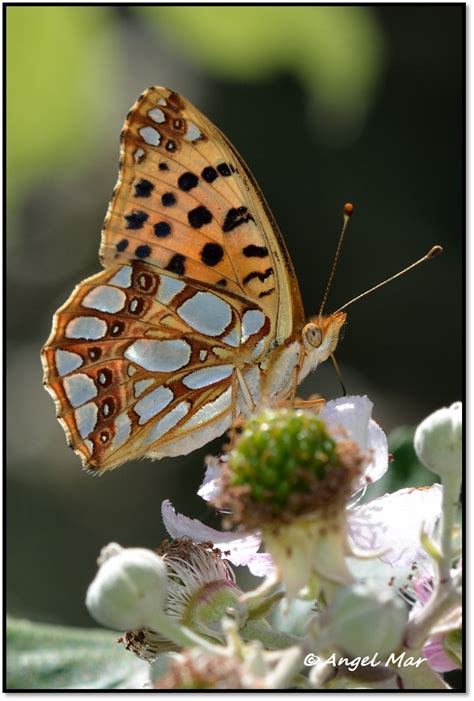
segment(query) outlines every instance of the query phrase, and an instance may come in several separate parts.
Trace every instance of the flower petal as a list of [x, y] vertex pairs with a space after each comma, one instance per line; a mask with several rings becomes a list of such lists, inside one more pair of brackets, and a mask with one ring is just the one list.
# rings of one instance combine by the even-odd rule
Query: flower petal
[[342, 426], [348, 433], [351, 439], [357, 442], [363, 452], [368, 452], [372, 455], [364, 473], [364, 482], [360, 485], [360, 489], [368, 482], [372, 483], [384, 475], [388, 466], [388, 446], [385, 434], [375, 421], [371, 419], [373, 404], [366, 396], [348, 396], [327, 402], [320, 412], [320, 417], [331, 427]]
[[223, 461], [223, 457], [208, 456], [205, 460], [206, 462], [206, 472], [202, 483], [197, 493], [202, 498], [207, 501], [211, 501], [220, 496], [221, 490], [221, 481], [220, 479]]
[[249, 570], [255, 577], [270, 577], [275, 571], [275, 567], [271, 555], [268, 553], [262, 552], [264, 553], [257, 553], [251, 558], [247, 564]]
[[443, 673], [458, 669], [458, 666], [449, 655], [445, 652], [443, 644], [443, 635], [435, 635], [429, 639], [423, 648], [423, 654], [427, 659], [429, 664], [435, 672]]
[[237, 566], [242, 565], [247, 565], [255, 555], [261, 544], [261, 535], [257, 532], [252, 532], [235, 534], [216, 530], [205, 525], [198, 520], [189, 518], [176, 512], [168, 499], [162, 502], [162, 518], [166, 529], [172, 538], [188, 538], [197, 543], [211, 541], [221, 552], [223, 558], [228, 560]]
[[421, 529], [431, 535], [441, 512], [442, 487], [438, 483], [430, 487], [402, 489], [394, 493], [385, 495], [367, 504], [357, 507], [348, 513], [349, 533], [356, 544], [366, 550], [387, 549], [387, 553], [379, 559], [393, 566], [404, 567], [414, 561], [426, 558], [426, 554], [421, 545], [420, 540]]

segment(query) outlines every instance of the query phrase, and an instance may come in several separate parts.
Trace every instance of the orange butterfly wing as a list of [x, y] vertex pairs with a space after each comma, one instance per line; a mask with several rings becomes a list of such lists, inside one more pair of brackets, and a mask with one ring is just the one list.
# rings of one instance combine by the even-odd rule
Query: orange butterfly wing
[[301, 329], [304, 323], [304, 313], [295, 273], [283, 240], [269, 209], [248, 168], [223, 134], [194, 105], [167, 89], [154, 86], [143, 93], [129, 113], [121, 134], [121, 163], [119, 177], [103, 228], [100, 256], [105, 268], [118, 262], [139, 258], [153, 265], [189, 278], [225, 288], [249, 299], [256, 300], [271, 320], [274, 339], [279, 345]]

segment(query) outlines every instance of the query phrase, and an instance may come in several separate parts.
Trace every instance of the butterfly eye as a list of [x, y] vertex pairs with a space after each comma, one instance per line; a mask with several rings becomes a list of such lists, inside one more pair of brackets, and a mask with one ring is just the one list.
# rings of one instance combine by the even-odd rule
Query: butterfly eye
[[318, 325], [314, 323], [310, 323], [305, 326], [303, 333], [306, 340], [311, 346], [316, 348], [320, 346], [323, 338], [321, 330]]

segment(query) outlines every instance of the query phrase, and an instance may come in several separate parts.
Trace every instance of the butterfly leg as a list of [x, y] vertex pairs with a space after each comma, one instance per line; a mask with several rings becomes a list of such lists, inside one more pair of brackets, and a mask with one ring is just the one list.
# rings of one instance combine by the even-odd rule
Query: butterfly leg
[[238, 386], [237, 375], [235, 371], [232, 376], [231, 403], [231, 421], [229, 435], [230, 433], [230, 449], [233, 449], [237, 438], [238, 433], [237, 429], [238, 429], [237, 413], [238, 407], [237, 403], [238, 391]]
[[293, 372], [292, 385], [289, 396], [289, 401], [291, 406], [295, 406], [296, 398], [296, 393], [298, 385], [298, 380], [300, 371], [303, 364], [305, 352], [303, 345], [300, 350], [298, 360], [294, 368]]
[[318, 411], [324, 407], [326, 400], [318, 396], [314, 396], [306, 400], [296, 398], [293, 403], [293, 407], [296, 409], [306, 409]]
[[255, 411], [256, 407], [250, 391], [246, 382], [242, 374], [238, 368], [236, 368], [235, 376], [246, 405], [249, 414]]
[[252, 413], [256, 408], [250, 391], [246, 382], [239, 369], [237, 367], [232, 377], [231, 419], [230, 436], [230, 449], [232, 449], [240, 433], [240, 429], [243, 422], [243, 418], [238, 416], [238, 403], [239, 389], [243, 397], [246, 407], [245, 415]]

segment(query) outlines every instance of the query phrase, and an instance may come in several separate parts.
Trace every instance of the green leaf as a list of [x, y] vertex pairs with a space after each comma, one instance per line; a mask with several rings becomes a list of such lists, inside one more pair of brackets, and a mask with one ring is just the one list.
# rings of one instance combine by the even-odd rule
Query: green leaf
[[33, 623], [29, 621], [12, 618], [7, 619], [7, 690], [48, 689], [140, 689], [149, 680], [149, 665], [138, 659], [117, 642], [119, 634], [108, 631], [73, 628]]

